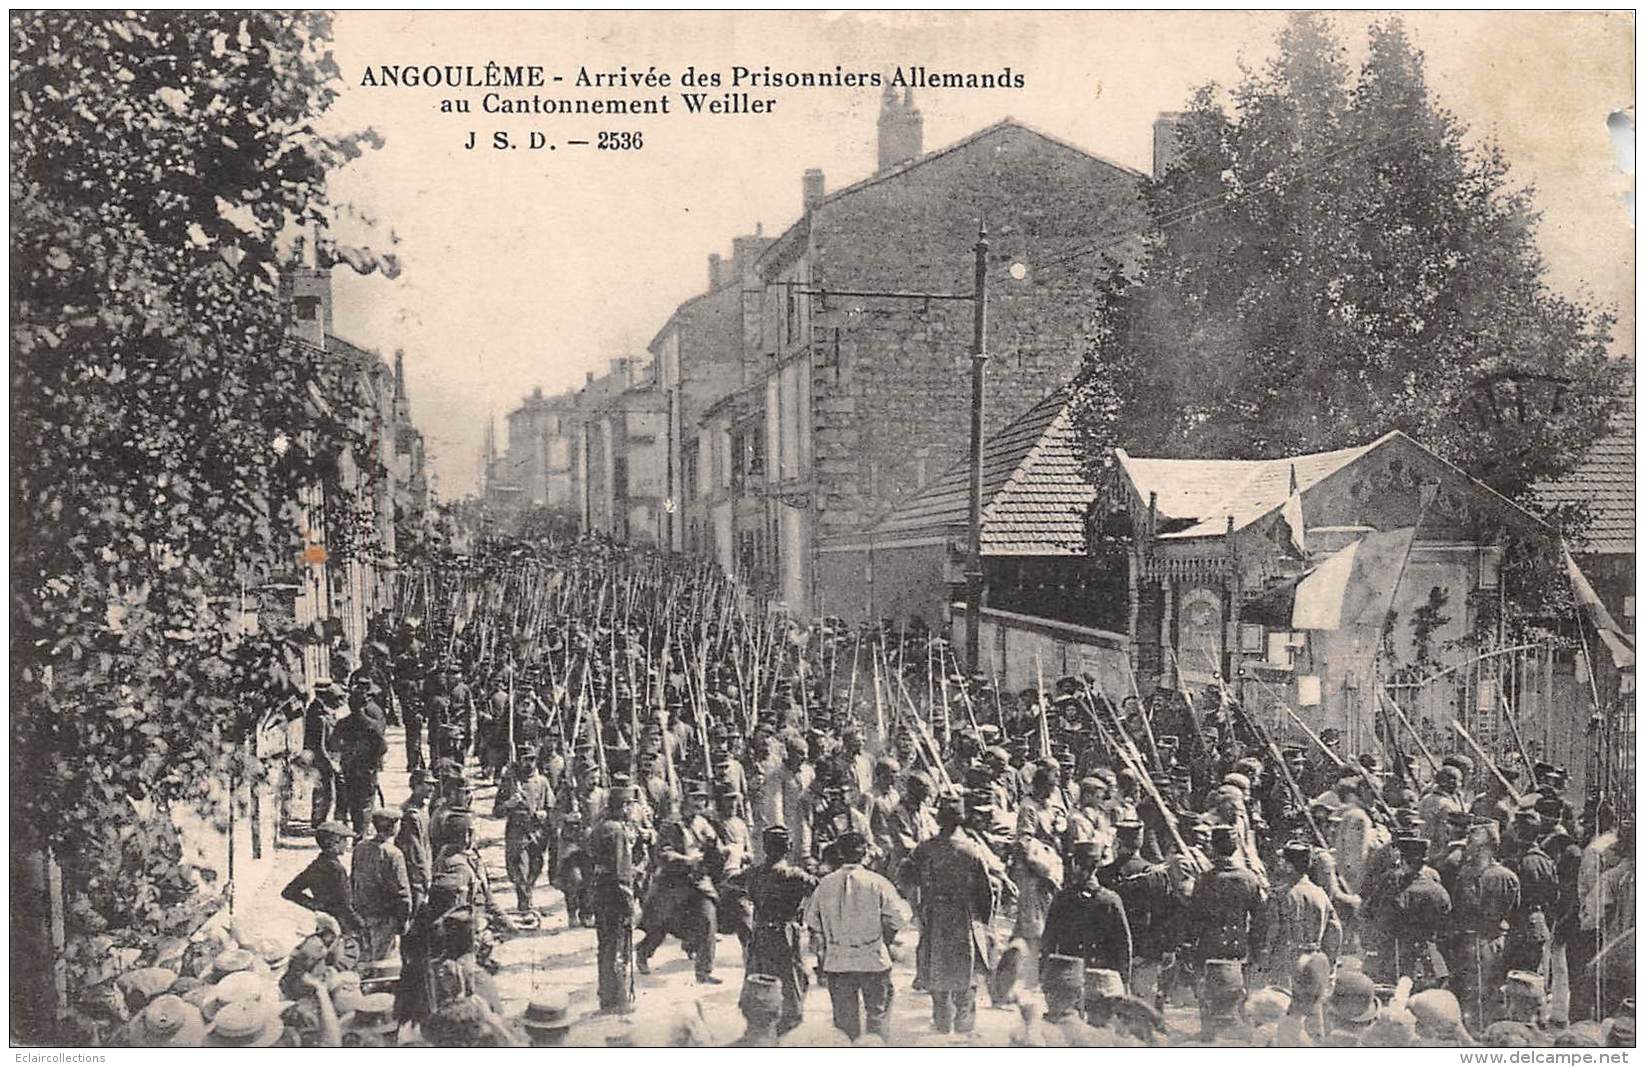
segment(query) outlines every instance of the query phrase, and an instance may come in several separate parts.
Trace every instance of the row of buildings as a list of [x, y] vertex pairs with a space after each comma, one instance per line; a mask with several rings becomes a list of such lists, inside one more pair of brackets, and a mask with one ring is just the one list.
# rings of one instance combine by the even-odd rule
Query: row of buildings
[[[359, 456], [344, 451], [331, 492], [349, 496], [347, 529], [327, 513], [342, 514], [346, 509], [328, 505], [325, 488], [314, 485], [305, 500], [300, 527], [305, 549], [286, 566], [278, 567], [259, 600], [260, 611], [292, 615], [299, 624], [328, 620], [338, 639], [332, 654], [357, 666], [371, 619], [392, 607], [402, 555], [413, 554], [429, 532], [433, 515], [423, 435], [412, 422], [402, 351], [395, 351], [392, 364], [379, 355], [335, 335], [331, 267], [322, 263], [317, 249], [301, 242], [283, 280], [289, 313], [288, 335], [292, 342], [320, 349], [347, 369], [353, 396], [330, 398], [331, 403], [348, 406], [367, 453]], [[319, 645], [306, 650], [305, 682], [308, 687], [340, 666]]]
[[[1086, 298], [1100, 270], [1128, 270], [1143, 252], [1142, 174], [1008, 119], [934, 152], [923, 152], [921, 117], [909, 93], [882, 99], [875, 173], [832, 191], [819, 170], [802, 174], [799, 218], [775, 237], [758, 230], [709, 257], [705, 291], [677, 306], [641, 356], [616, 360], [574, 392], [532, 396], [508, 415], [507, 451], [488, 458], [486, 496], [495, 509], [558, 509], [587, 531], [707, 557], [799, 619], [889, 620], [951, 631], [958, 648], [976, 616], [981, 667], [1016, 689], [1068, 673], [1090, 673], [1110, 695], [1222, 680], [1303, 708], [1363, 746], [1386, 724], [1381, 683], [1393, 678], [1420, 727], [1435, 735], [1460, 711], [1492, 742], [1504, 736], [1503, 706], [1537, 723], [1546, 752], [1577, 760], [1602, 646], [1594, 632], [1586, 660], [1541, 645], [1511, 649], [1499, 624], [1503, 547], [1519, 538], [1558, 540], [1535, 518], [1398, 432], [1336, 452], [1273, 460], [1116, 458], [1111, 485], [1093, 486], [1084, 473], [1066, 391], [1087, 346]], [[1371, 551], [1370, 534], [1411, 530], [1376, 620], [1393, 625], [1307, 633], [1264, 603], [1339, 551]], [[1615, 618], [1632, 619], [1632, 450], [1601, 445], [1582, 485], [1545, 487], [1546, 493], [1576, 492], [1621, 515], [1585, 557]], [[987, 351], [982, 549], [985, 595], [976, 613], [965, 603], [975, 254], [979, 225], [986, 225]], [[1172, 163], [1174, 115], [1155, 123], [1155, 171]], [[1632, 681], [1610, 671], [1611, 694]]]
[[979, 224], [987, 225], [990, 298], [987, 434], [995, 434], [1074, 376], [1084, 349], [1083, 295], [1108, 259], [1088, 253], [1095, 237], [1115, 236], [1107, 254], [1122, 263], [1139, 249], [1141, 174], [1008, 119], [938, 151], [923, 151], [923, 120], [910, 95], [886, 91], [878, 121], [877, 167], [871, 176], [832, 191], [818, 169], [802, 173], [798, 219], [774, 237], [757, 228], [708, 258], [705, 290], [677, 307], [640, 356], [618, 359], [579, 390], [551, 397], [535, 393], [507, 415], [507, 450], [488, 459], [485, 497], [495, 508], [569, 510], [584, 529], [708, 556], [798, 616], [877, 617], [888, 612], [834, 556], [965, 454], [969, 430], [971, 301], [974, 253]]

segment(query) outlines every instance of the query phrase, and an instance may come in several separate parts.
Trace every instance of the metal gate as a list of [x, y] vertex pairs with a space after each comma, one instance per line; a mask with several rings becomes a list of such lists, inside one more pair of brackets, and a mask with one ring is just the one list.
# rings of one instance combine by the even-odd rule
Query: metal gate
[[1466, 748], [1450, 725], [1454, 715], [1500, 766], [1522, 766], [1521, 742], [1530, 761], [1545, 761], [1568, 769], [1572, 797], [1585, 797], [1589, 783], [1608, 782], [1612, 785], [1632, 780], [1632, 716], [1607, 716], [1596, 720], [1589, 684], [1581, 677], [1585, 665], [1551, 640], [1487, 649], [1443, 668], [1409, 668], [1396, 671], [1384, 684], [1435, 755]]

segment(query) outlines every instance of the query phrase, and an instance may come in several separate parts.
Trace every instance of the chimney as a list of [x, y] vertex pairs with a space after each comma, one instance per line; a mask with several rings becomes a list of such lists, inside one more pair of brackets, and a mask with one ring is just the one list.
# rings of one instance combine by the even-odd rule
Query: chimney
[[710, 291], [719, 288], [723, 282], [723, 259], [719, 253], [711, 253], [708, 258], [708, 274]]
[[733, 252], [731, 262], [728, 266], [727, 283], [739, 283], [757, 258], [773, 243], [772, 239], [764, 237], [758, 226], [755, 235], [734, 238], [732, 244]]
[[825, 197], [825, 180], [823, 170], [812, 168], [805, 171], [802, 178], [802, 212], [809, 213]]
[[329, 269], [294, 265], [288, 268], [285, 283], [289, 321], [289, 333], [294, 337], [320, 348], [326, 346], [326, 336], [333, 332], [331, 279]]
[[882, 106], [878, 121], [878, 156], [877, 173], [886, 171], [921, 155], [923, 151], [923, 116], [914, 106], [911, 88], [907, 89], [900, 101], [894, 88], [887, 86], [882, 97]]
[[1163, 177], [1166, 172], [1179, 161], [1182, 155], [1182, 128], [1188, 113], [1182, 112], [1161, 112], [1156, 118], [1153, 125], [1153, 174], [1155, 178]]

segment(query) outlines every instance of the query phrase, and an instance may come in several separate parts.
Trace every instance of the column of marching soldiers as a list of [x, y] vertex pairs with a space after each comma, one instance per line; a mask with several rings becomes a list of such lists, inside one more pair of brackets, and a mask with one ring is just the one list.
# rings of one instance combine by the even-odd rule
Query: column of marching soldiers
[[[545, 880], [563, 893], [567, 923], [595, 929], [599, 1010], [618, 1017], [634, 1011], [636, 982], [671, 936], [691, 961], [697, 982], [715, 985], [719, 934], [734, 934], [743, 951], [742, 1044], [778, 1044], [802, 1022], [809, 983], [823, 983], [843, 1039], [912, 1043], [929, 1035], [889, 1031], [894, 996], [930, 996], [930, 1034], [973, 1034], [980, 1004], [1010, 1008], [1011, 1042], [1024, 1045], [1229, 1044], [1299, 1045], [1632, 1044], [1632, 981], [1601, 955], [1607, 908], [1632, 907], [1632, 828], [1598, 797], [1573, 811], [1561, 767], [1460, 752], [1415, 764], [1388, 739], [1380, 753], [1343, 754], [1336, 732], [1303, 730], [1306, 745], [1282, 744], [1223, 687], [1110, 697], [1089, 677], [1060, 677], [1015, 694], [961, 668], [948, 642], [919, 628], [795, 626], [746, 602], [715, 568], [591, 541], [466, 559], [403, 577], [396, 609], [376, 621], [363, 665], [343, 687], [325, 687], [307, 712], [305, 746], [318, 774], [315, 820], [322, 853], [284, 895], [328, 916], [364, 962], [400, 954], [393, 1013], [402, 1035], [438, 1041], [567, 1040], [564, 998], [536, 998], [520, 1020], [502, 1020], [489, 954], [497, 940], [540, 925]], [[475, 842], [474, 787], [492, 780], [516, 909], [499, 907]], [[412, 795], [402, 810], [376, 807], [386, 720], [402, 722]], [[912, 989], [894, 989], [894, 964], [912, 956]], [[351, 875], [341, 860], [356, 834]]]

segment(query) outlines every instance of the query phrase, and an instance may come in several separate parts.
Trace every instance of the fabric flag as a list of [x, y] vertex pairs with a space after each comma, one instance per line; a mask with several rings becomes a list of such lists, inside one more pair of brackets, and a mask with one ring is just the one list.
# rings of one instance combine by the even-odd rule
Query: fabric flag
[[1306, 557], [1307, 553], [1301, 495], [1299, 491], [1295, 465], [1293, 463], [1290, 470], [1290, 480], [1288, 497], [1281, 511], [1281, 517], [1289, 530], [1290, 540], [1299, 555]]
[[1336, 630], [1354, 627], [1369, 627], [1380, 631], [1385, 622], [1399, 576], [1415, 532], [1414, 526], [1392, 531], [1371, 533], [1329, 557], [1297, 584], [1292, 612], [1292, 628], [1298, 630]]
[[1567, 544], [1562, 540], [1561, 548], [1568, 576], [1574, 593], [1595, 630], [1603, 632], [1608, 631], [1619, 636], [1626, 636], [1624, 631], [1619, 627], [1575, 561]]

